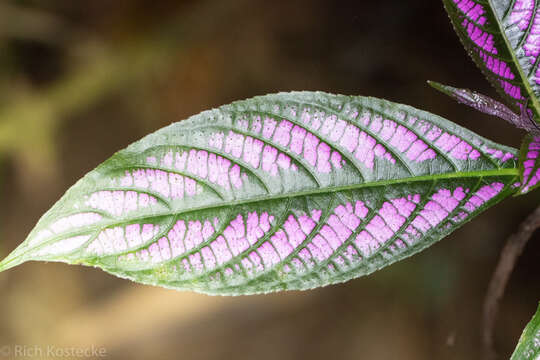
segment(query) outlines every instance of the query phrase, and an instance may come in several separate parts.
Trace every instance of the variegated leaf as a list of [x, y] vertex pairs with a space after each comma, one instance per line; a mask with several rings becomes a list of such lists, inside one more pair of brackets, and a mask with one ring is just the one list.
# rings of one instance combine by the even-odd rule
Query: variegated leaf
[[539, 68], [540, 58], [540, 15], [537, 11], [540, 7], [540, 0], [443, 0], [455, 28], [465, 47], [488, 79], [497, 89], [516, 113], [529, 113], [523, 109], [528, 100], [528, 106], [533, 117], [538, 122], [540, 118], [540, 72]]
[[540, 136], [528, 135], [524, 138], [520, 153], [520, 166], [522, 173], [520, 193], [524, 194], [540, 186]]
[[540, 358], [540, 305], [536, 313], [526, 327], [523, 332], [520, 338], [517, 346], [510, 360], [536, 360]]
[[493, 143], [439, 117], [410, 107], [372, 98], [339, 96], [322, 93], [295, 92], [257, 97], [205, 112], [157, 131], [116, 154], [75, 184], [53, 208], [45, 214], [25, 241], [0, 264], [0, 271], [29, 260], [58, 261], [96, 266], [120, 277], [176, 289], [188, 289], [214, 294], [248, 294], [290, 289], [305, 289], [344, 281], [367, 274], [420, 251], [456, 229], [482, 211], [515, 192], [514, 184], [518, 179], [517, 150]]

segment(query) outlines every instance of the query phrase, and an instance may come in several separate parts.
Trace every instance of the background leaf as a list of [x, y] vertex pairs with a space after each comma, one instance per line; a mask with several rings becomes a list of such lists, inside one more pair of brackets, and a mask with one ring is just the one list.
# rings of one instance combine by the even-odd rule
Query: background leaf
[[2, 270], [29, 260], [59, 261], [97, 266], [116, 275], [144, 283], [217, 294], [247, 294], [289, 289], [305, 289], [343, 281], [367, 274], [426, 248], [482, 211], [512, 193], [518, 176], [516, 150], [493, 143], [439, 117], [410, 107], [372, 98], [338, 96], [321, 93], [300, 92], [264, 96], [233, 103], [161, 129], [122, 150], [79, 181], [38, 223], [25, 242], [0, 264]]
[[478, 0], [443, 0], [454, 27], [466, 49], [483, 72], [486, 77], [505, 99], [515, 112], [521, 112], [527, 102], [535, 118], [540, 120], [540, 71], [538, 70], [540, 47], [538, 43], [540, 15], [535, 10], [539, 8], [540, 0], [517, 1], [503, 0], [486, 1]]
[[520, 193], [524, 194], [540, 186], [540, 160], [539, 156], [540, 148], [540, 136], [528, 135], [524, 138], [520, 153], [520, 166], [522, 170]]
[[522, 334], [519, 341], [515, 351], [512, 356], [510, 360], [530, 360], [537, 359], [540, 354], [540, 305], [536, 313], [531, 320], [527, 325]]

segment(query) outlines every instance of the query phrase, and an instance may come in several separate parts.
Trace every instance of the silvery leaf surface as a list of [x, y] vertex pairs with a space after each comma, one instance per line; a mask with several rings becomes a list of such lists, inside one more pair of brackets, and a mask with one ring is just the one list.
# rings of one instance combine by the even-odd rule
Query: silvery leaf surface
[[316, 92], [292, 92], [257, 97], [208, 111], [156, 131], [115, 154], [80, 180], [43, 216], [24, 242], [0, 263], [0, 271], [30, 260], [57, 261], [98, 267], [114, 275], [146, 284], [213, 294], [234, 295], [305, 289], [341, 282], [370, 273], [425, 249], [516, 190], [518, 179], [517, 150], [491, 142], [441, 117], [406, 106], [375, 98], [342, 96]]

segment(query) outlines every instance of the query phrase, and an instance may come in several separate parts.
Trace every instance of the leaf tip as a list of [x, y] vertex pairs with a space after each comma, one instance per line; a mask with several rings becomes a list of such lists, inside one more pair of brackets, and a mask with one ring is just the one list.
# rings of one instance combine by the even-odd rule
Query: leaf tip
[[11, 253], [1, 261], [0, 262], [0, 272], [2, 272], [21, 264], [25, 262], [26, 260], [22, 258], [24, 257], [18, 256], [17, 255], [15, 251]]
[[459, 89], [446, 85], [444, 85], [438, 82], [430, 80], [427, 81], [427, 82], [429, 86], [449, 96], [454, 97], [455, 97], [455, 92]]

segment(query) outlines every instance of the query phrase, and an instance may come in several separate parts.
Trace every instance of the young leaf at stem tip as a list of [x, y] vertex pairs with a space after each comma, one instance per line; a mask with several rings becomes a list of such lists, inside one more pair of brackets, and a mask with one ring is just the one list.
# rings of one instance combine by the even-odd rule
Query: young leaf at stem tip
[[523, 113], [520, 115], [516, 114], [505, 105], [487, 96], [468, 89], [461, 89], [446, 85], [441, 84], [433, 81], [428, 81], [428, 84], [437, 90], [453, 98], [460, 103], [471, 107], [481, 112], [498, 117], [521, 129], [523, 129], [531, 133], [535, 133], [540, 135], [540, 129], [533, 119], [527, 113]]

